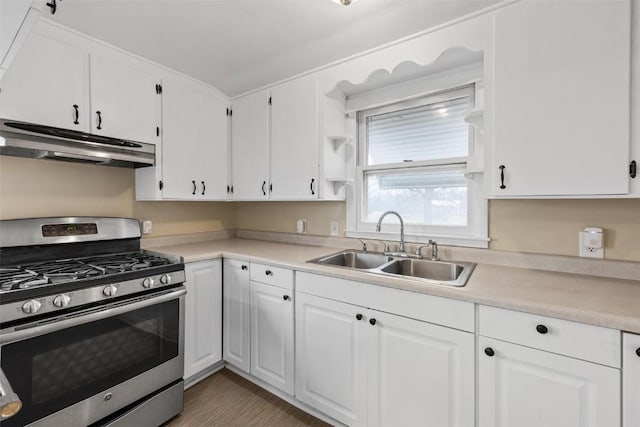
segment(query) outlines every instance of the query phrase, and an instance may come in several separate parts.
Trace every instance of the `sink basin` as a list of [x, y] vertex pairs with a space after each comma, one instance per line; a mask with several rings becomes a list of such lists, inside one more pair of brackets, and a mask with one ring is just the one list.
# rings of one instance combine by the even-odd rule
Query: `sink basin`
[[347, 250], [334, 254], [313, 259], [306, 262], [361, 270], [371, 273], [389, 276], [413, 278], [417, 281], [460, 287], [465, 286], [475, 267], [475, 263], [436, 261], [425, 259], [408, 258], [401, 256], [392, 256], [374, 252], [368, 252], [353, 250]]
[[350, 250], [308, 261], [310, 262], [325, 265], [331, 265], [359, 269], [373, 269], [381, 266], [393, 260], [393, 258], [379, 253], [375, 253], [359, 251], [352, 251]]
[[389, 274], [413, 277], [455, 286], [464, 286], [475, 265], [471, 263], [458, 263], [420, 259], [398, 259], [381, 268], [381, 272]]

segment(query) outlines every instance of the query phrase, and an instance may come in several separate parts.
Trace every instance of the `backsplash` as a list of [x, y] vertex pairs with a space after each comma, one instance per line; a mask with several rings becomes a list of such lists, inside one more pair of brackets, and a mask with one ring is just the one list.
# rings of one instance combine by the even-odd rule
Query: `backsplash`
[[153, 237], [180, 234], [206, 232], [235, 229], [235, 207], [232, 203], [220, 202], [136, 202], [134, 192], [134, 171], [129, 169], [14, 157], [0, 156], [0, 219], [46, 216], [82, 216], [86, 215], [128, 217], [153, 220]]
[[[307, 220], [308, 235], [329, 236], [329, 221], [338, 221], [340, 234], [344, 235], [346, 221], [345, 202], [136, 202], [134, 195], [134, 170], [117, 168], [0, 156], [0, 219], [45, 216], [87, 215], [132, 217], [154, 221], [152, 237], [239, 229], [287, 233], [295, 233], [295, 221], [301, 217]], [[588, 226], [602, 227], [605, 231], [605, 259], [640, 261], [640, 199], [590, 199], [586, 200], [491, 200], [489, 208], [489, 233], [491, 237], [490, 249], [503, 251], [578, 256], [578, 232]]]

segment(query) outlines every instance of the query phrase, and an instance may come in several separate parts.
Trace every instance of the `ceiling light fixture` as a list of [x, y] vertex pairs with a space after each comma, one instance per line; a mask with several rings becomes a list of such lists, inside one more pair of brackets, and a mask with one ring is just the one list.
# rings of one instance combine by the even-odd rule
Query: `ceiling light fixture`
[[335, 3], [340, 4], [346, 6], [350, 5], [351, 4], [356, 2], [358, 0], [331, 0]]

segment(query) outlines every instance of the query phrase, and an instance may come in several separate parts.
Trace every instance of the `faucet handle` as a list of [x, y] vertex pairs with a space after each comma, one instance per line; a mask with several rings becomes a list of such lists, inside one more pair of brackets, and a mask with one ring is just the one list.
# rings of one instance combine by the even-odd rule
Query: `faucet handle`
[[387, 242], [380, 240], [379, 242], [383, 244], [383, 253], [388, 253], [389, 251], [389, 247], [387, 243]]
[[432, 261], [439, 261], [438, 252], [438, 245], [436, 241], [430, 239], [428, 242], [432, 249], [431, 258]]
[[360, 241], [362, 245], [362, 250], [363, 252], [367, 252], [367, 243], [362, 239], [358, 238], [359, 242]]
[[415, 254], [421, 258], [422, 258], [421, 250], [430, 246], [431, 245], [427, 244], [425, 245], [421, 245], [416, 249]]

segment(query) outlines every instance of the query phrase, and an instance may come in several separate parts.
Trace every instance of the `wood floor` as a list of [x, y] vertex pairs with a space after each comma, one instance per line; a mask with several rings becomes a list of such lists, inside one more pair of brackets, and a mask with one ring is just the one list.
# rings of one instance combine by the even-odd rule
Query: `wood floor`
[[188, 389], [185, 393], [185, 404], [183, 413], [168, 423], [164, 427], [176, 427], [225, 426], [276, 426], [280, 427], [297, 426], [329, 426], [326, 423], [304, 412], [230, 371], [224, 369]]

